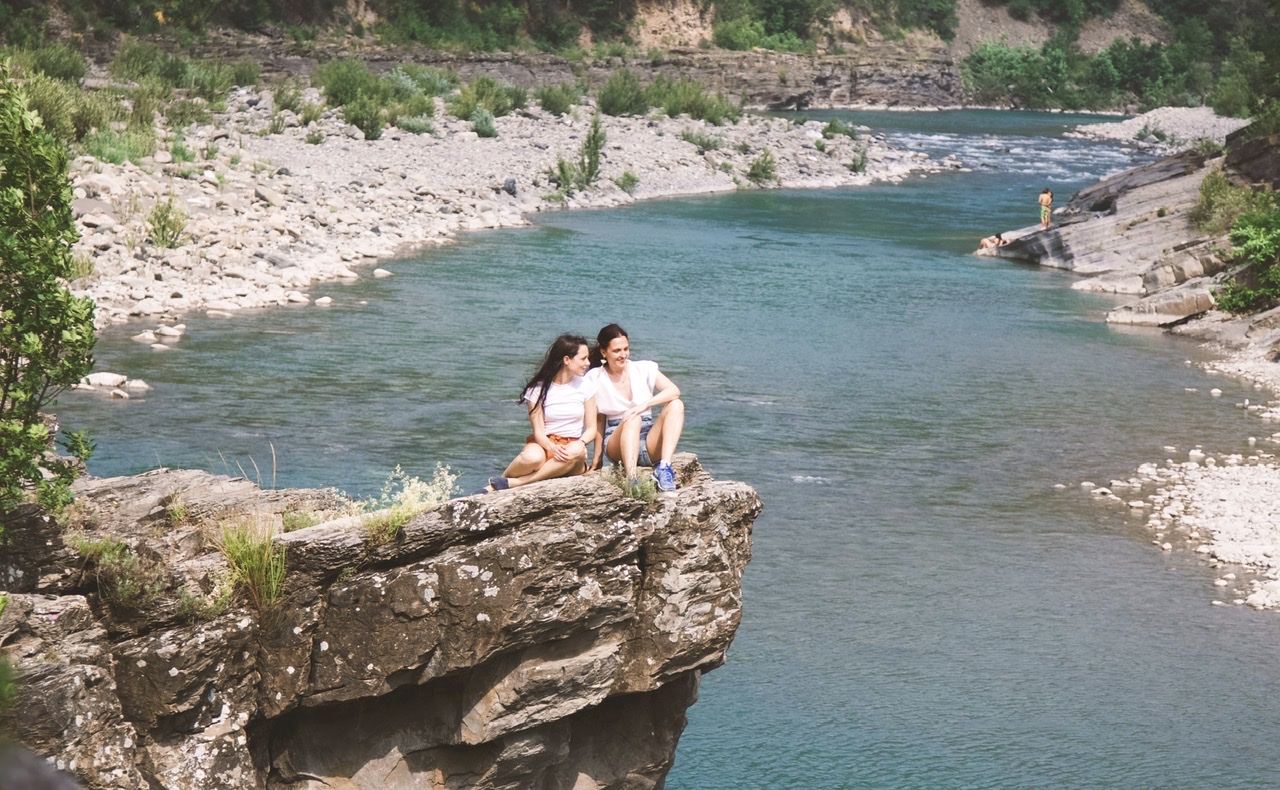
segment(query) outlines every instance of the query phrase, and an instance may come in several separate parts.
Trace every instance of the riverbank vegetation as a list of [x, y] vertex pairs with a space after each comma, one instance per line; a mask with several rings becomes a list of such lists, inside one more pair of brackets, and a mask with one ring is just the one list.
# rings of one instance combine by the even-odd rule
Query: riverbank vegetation
[[[138, 0], [65, 0], [53, 5], [23, 0], [0, 0], [0, 27], [19, 68], [71, 83], [84, 74], [84, 60], [75, 47], [48, 45], [52, 39], [110, 42], [117, 32], [167, 36], [182, 45], [201, 40], [215, 24], [255, 31], [267, 25], [285, 29], [301, 48], [332, 32], [388, 44], [415, 45], [452, 52], [495, 51], [553, 52], [574, 60], [589, 57], [661, 58], [663, 53], [641, 52], [631, 39], [639, 22], [636, 0], [374, 0], [364, 22], [335, 0], [316, 0], [303, 6], [272, 0], [238, 0], [214, 4], [169, 0], [144, 5]], [[1066, 3], [1043, 0], [992, 0], [1014, 19], [1042, 24], [1054, 34], [1043, 46], [1019, 46], [993, 37], [968, 54], [961, 69], [973, 102], [1036, 109], [1103, 109], [1209, 105], [1221, 114], [1247, 117], [1259, 111], [1263, 99], [1280, 94], [1280, 40], [1270, 33], [1280, 21], [1280, 10], [1266, 0], [1237, 0], [1219, 5], [1181, 0], [1147, 0], [1166, 29], [1158, 36], [1119, 38], [1101, 51], [1084, 52], [1079, 45], [1080, 30], [1089, 22], [1109, 18], [1120, 9], [1121, 0], [1082, 0]], [[701, 45], [732, 50], [765, 49], [809, 53], [837, 53], [869, 34], [900, 40], [911, 30], [926, 31], [949, 43], [957, 32], [957, 0], [719, 0], [698, 0], [712, 32]], [[249, 63], [221, 64], [158, 58], [136, 43], [113, 76], [158, 81], [211, 103], [228, 84], [244, 84]], [[66, 121], [81, 134], [93, 121], [82, 116], [103, 110], [84, 107]], [[348, 111], [356, 118], [370, 118], [367, 101]], [[837, 12], [856, 22], [853, 27], [834, 23]], [[166, 100], [164, 93], [141, 100], [144, 113], [148, 101]], [[585, 32], [595, 51], [582, 50]]]

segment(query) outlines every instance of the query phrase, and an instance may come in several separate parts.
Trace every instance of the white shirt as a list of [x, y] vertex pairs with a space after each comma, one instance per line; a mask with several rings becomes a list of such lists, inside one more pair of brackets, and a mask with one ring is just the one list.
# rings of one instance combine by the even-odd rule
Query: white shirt
[[[584, 432], [584, 402], [595, 394], [595, 384], [582, 377], [574, 377], [566, 384], [551, 383], [543, 406], [544, 428], [547, 435], [553, 434], [569, 438], [580, 438]], [[524, 399], [531, 407], [536, 404], [541, 388], [535, 386], [524, 392]]]
[[[593, 381], [596, 389], [597, 407], [599, 413], [609, 418], [620, 416], [628, 410], [646, 402], [651, 399], [659, 372], [657, 362], [640, 360], [629, 360], [626, 372], [630, 379], [631, 399], [624, 398], [615, 387], [605, 367], [592, 368], [587, 374], [586, 378]], [[642, 416], [652, 416], [652, 408], [643, 411]]]

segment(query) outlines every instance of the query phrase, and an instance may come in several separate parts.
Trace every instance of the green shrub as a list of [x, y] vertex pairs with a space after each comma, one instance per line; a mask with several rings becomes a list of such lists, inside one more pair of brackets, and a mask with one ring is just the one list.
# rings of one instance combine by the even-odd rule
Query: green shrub
[[369, 513], [364, 518], [363, 523], [370, 542], [377, 545], [392, 541], [403, 526], [413, 517], [452, 498], [456, 493], [456, 477], [447, 466], [437, 464], [433, 478], [428, 482], [406, 474], [398, 464], [384, 483], [379, 497], [362, 503], [363, 508]]
[[597, 94], [597, 105], [600, 112], [611, 116], [641, 115], [647, 112], [650, 106], [646, 90], [635, 73], [626, 68], [613, 72]]
[[368, 100], [380, 99], [383, 89], [378, 77], [370, 72], [362, 62], [349, 59], [330, 60], [316, 68], [311, 77], [313, 85], [317, 85], [323, 91], [330, 106], [337, 108], [345, 106], [363, 95]]
[[302, 511], [287, 511], [282, 514], [282, 521], [284, 532], [290, 532], [311, 527], [323, 522], [323, 519], [318, 514]]
[[776, 160], [771, 151], [765, 150], [750, 163], [746, 176], [749, 181], [758, 185], [777, 180], [776, 167]]
[[374, 98], [361, 94], [344, 105], [342, 109], [344, 119], [361, 130], [366, 140], [376, 140], [381, 137], [384, 126], [384, 122], [380, 105]]
[[737, 51], [747, 51], [759, 46], [765, 35], [763, 22], [745, 16], [716, 23], [713, 28], [713, 43], [720, 48]]
[[456, 75], [450, 72], [413, 63], [406, 63], [398, 67], [392, 74], [401, 73], [415, 84], [418, 92], [428, 96], [444, 96], [452, 93], [459, 83]]
[[473, 112], [469, 119], [473, 125], [473, 129], [480, 138], [496, 138], [498, 135], [493, 115], [489, 110], [483, 107], [477, 107]]
[[162, 111], [173, 96], [173, 87], [163, 79], [153, 76], [148, 76], [138, 81], [138, 85], [128, 93], [131, 105], [128, 121], [130, 128], [154, 129], [156, 115]]
[[324, 115], [324, 107], [318, 104], [308, 102], [301, 107], [301, 121], [303, 125], [309, 125], [319, 120]]
[[172, 249], [181, 246], [188, 218], [186, 212], [176, 204], [173, 195], [164, 200], [156, 202], [148, 218], [149, 237], [154, 244], [163, 248]]
[[496, 117], [501, 117], [524, 106], [527, 98], [525, 90], [519, 87], [501, 84], [486, 75], [481, 75], [471, 82], [462, 86], [450, 104], [451, 112], [459, 119], [470, 119], [478, 108], [483, 108]]
[[232, 68], [220, 62], [210, 61], [192, 64], [188, 76], [188, 85], [194, 95], [199, 96], [215, 106], [223, 106], [226, 95], [235, 85], [235, 73]]
[[91, 540], [83, 539], [72, 541], [79, 553], [93, 565], [100, 596], [113, 605], [131, 609], [141, 609], [157, 599], [167, 587], [165, 567], [155, 559], [138, 555], [122, 542], [113, 538]]
[[174, 162], [180, 163], [187, 162], [193, 162], [196, 158], [195, 152], [187, 146], [184, 139], [180, 135], [171, 142], [170, 151]]
[[619, 465], [613, 465], [604, 475], [605, 480], [615, 486], [624, 493], [627, 497], [644, 502], [654, 502], [657, 498], [657, 490], [656, 481], [650, 476], [627, 481], [623, 468]]
[[254, 606], [260, 613], [269, 611], [278, 603], [282, 593], [286, 571], [286, 554], [284, 548], [275, 542], [272, 531], [250, 521], [243, 521], [223, 525], [219, 547], [230, 567], [235, 583], [246, 590]]
[[726, 120], [737, 121], [741, 115], [741, 106], [737, 105], [721, 94], [709, 95], [700, 82], [684, 77], [672, 80], [660, 76], [651, 83], [647, 90], [649, 105], [662, 107], [665, 114], [672, 118], [685, 114], [696, 120], [704, 120], [719, 126]]
[[40, 115], [45, 129], [65, 143], [77, 140], [75, 118], [76, 111], [79, 101], [79, 89], [71, 85], [48, 76], [43, 73], [37, 73], [28, 79], [25, 89], [30, 107]]
[[80, 91], [73, 116], [73, 122], [75, 129], [75, 137], [77, 141], [83, 140], [86, 135], [96, 130], [108, 129], [111, 123], [123, 117], [123, 107], [117, 98], [109, 93], [98, 91]]
[[1221, 169], [1215, 168], [1206, 175], [1200, 186], [1198, 202], [1191, 212], [1189, 217], [1194, 227], [1200, 231], [1214, 236], [1227, 232], [1241, 214], [1255, 209], [1258, 205], [1259, 197], [1251, 188], [1232, 185], [1226, 175]]
[[396, 126], [407, 133], [416, 134], [430, 134], [434, 132], [434, 126], [430, 117], [425, 115], [411, 116], [398, 118], [396, 122]]
[[848, 165], [850, 171], [856, 173], [865, 173], [867, 168], [868, 160], [868, 153], [866, 147], [861, 147], [855, 152], [854, 156]]
[[307, 144], [316, 145], [322, 144], [325, 139], [325, 135], [321, 132], [317, 130], [313, 130], [306, 133], [304, 140]]
[[845, 136], [853, 140], [859, 139], [855, 128], [839, 119], [832, 119], [822, 129], [822, 136], [826, 139], [833, 139], [838, 136]]
[[256, 86], [260, 80], [261, 70], [260, 64], [251, 60], [243, 59], [231, 64], [232, 81], [234, 85], [243, 87]]
[[32, 67], [34, 71], [44, 74], [54, 79], [72, 83], [79, 83], [84, 77], [87, 71], [87, 63], [85, 58], [79, 51], [59, 42], [41, 46], [32, 52]]
[[1272, 192], [1256, 196], [1254, 207], [1238, 216], [1228, 234], [1233, 247], [1233, 259], [1244, 264], [1244, 269], [1237, 273], [1234, 279], [1217, 290], [1215, 295], [1218, 306], [1227, 312], [1244, 313], [1273, 306], [1280, 298], [1280, 207]]
[[211, 118], [211, 112], [209, 106], [204, 100], [197, 98], [181, 98], [170, 103], [164, 110], [164, 114], [168, 121], [170, 126], [174, 128], [183, 128], [194, 123], [207, 123]]
[[704, 154], [708, 151], [717, 150], [723, 145], [720, 139], [694, 129], [686, 129], [680, 133], [680, 139], [693, 145], [697, 148], [699, 154]]
[[632, 171], [626, 170], [615, 180], [615, 184], [626, 193], [633, 194], [640, 182], [639, 177]]
[[545, 111], [554, 115], [566, 115], [572, 107], [581, 100], [581, 92], [575, 83], [562, 83], [550, 85], [544, 85], [537, 88], [535, 92], [535, 99], [540, 107]]
[[130, 130], [122, 133], [111, 129], [104, 129], [97, 132], [86, 135], [81, 144], [85, 153], [104, 162], [119, 164], [128, 161], [136, 164], [154, 152], [156, 143], [154, 131]]
[[302, 92], [300, 84], [296, 80], [286, 79], [275, 86], [273, 97], [273, 108], [279, 111], [300, 112]]
[[139, 81], [149, 78], [156, 79], [170, 88], [189, 87], [192, 63], [185, 57], [166, 53], [156, 45], [127, 38], [121, 45], [108, 67], [109, 73], [117, 79]]
[[579, 151], [578, 165], [579, 181], [578, 187], [584, 188], [596, 182], [599, 177], [601, 156], [607, 141], [607, 136], [603, 128], [600, 112], [593, 116], [591, 125]]
[[67, 279], [72, 282], [91, 276], [95, 273], [95, 265], [93, 259], [89, 254], [83, 253], [75, 253], [72, 258], [72, 264]]

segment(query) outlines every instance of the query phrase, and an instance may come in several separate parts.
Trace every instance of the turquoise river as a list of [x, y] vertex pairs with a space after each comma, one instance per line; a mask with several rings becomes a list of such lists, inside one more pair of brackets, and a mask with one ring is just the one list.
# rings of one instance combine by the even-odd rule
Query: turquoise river
[[103, 477], [167, 465], [241, 474], [278, 486], [334, 486], [360, 496], [374, 493], [395, 465], [425, 479], [441, 461], [460, 473], [465, 491], [502, 469], [527, 431], [517, 391], [551, 338], [564, 330], [589, 335], [612, 320], [628, 328], [636, 358], [655, 358], [684, 391], [689, 423], [684, 443], [715, 476], [753, 484], [767, 505], [755, 527], [742, 624], [726, 665], [705, 677], [667, 785], [674, 790], [834, 788], [1280, 788], [1280, 616], [1213, 604], [1236, 596], [1212, 585], [1219, 571], [1188, 551], [1161, 552], [1138, 514], [1092, 501], [1079, 482], [1128, 477], [1139, 464], [1204, 449], [1236, 452], [1267, 429], [1234, 405], [1255, 390], [1188, 364], [1205, 358], [1194, 344], [1153, 331], [1115, 328], [1101, 320], [1114, 299], [1073, 291], [1069, 274], [968, 255], [981, 236], [1034, 223], [1039, 189], [1049, 185], [1062, 205], [1077, 188], [1146, 160], [1121, 146], [1064, 138], [1068, 116], [985, 112], [910, 113], [826, 113], [885, 132], [898, 146], [957, 156], [970, 168], [888, 185], [820, 191], [756, 191], [538, 216], [534, 227], [470, 234], [453, 246], [387, 264], [398, 276], [314, 288], [336, 299], [332, 308], [279, 308], [221, 320], [192, 315], [179, 349], [162, 355], [128, 339], [140, 326], [112, 329], [98, 345], [98, 367], [147, 380], [155, 389], [127, 402], [70, 392], [59, 399], [63, 423], [90, 429], [100, 447], [89, 468]]

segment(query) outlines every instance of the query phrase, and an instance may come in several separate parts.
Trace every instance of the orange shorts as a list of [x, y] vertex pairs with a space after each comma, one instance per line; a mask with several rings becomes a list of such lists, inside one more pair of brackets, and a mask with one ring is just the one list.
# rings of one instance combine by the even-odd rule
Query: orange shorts
[[[547, 437], [553, 444], [564, 446], [574, 441], [580, 441], [580, 437], [566, 437], [554, 434], [548, 434]], [[536, 444], [536, 437], [531, 434], [526, 437], [526, 442], [532, 444]]]

